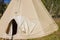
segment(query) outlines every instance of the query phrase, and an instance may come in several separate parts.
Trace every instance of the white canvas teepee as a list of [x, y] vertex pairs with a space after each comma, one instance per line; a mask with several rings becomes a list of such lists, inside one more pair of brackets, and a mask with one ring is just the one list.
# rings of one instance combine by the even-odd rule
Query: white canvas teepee
[[[45, 36], [54, 32], [55, 30], [56, 32], [58, 28], [56, 24], [49, 14], [42, 2], [41, 0], [11, 0], [11, 1], [8, 7], [5, 12], [0, 21], [0, 37], [2, 38], [11, 39], [11, 36], [13, 35], [6, 34], [6, 31], [11, 20], [14, 19], [16, 21], [17, 25], [17, 31], [16, 35], [13, 36], [13, 39], [25, 39], [36, 38]], [[11, 30], [10, 28], [10, 32], [11, 34]]]

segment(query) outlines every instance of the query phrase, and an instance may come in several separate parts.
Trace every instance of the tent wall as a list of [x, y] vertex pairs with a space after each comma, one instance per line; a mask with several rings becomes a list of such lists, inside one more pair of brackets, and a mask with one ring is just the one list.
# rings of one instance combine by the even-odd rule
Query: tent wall
[[[36, 38], [45, 36], [52, 33], [58, 29], [57, 25], [50, 15], [47, 10], [43, 4], [41, 0], [11, 0], [10, 4], [9, 5], [1, 19], [0, 22], [1, 27], [0, 28], [0, 34], [1, 36], [0, 37], [11, 39], [11, 35], [7, 35], [6, 32], [6, 30], [10, 21], [13, 19], [15, 19], [18, 25], [18, 30], [16, 36], [15, 34], [13, 38], [16, 39], [25, 39]], [[25, 27], [26, 31], [25, 32], [27, 33], [23, 33], [20, 28], [22, 27]], [[21, 23], [22, 25], [23, 26], [20, 25]], [[3, 35], [3, 36], [2, 37], [2, 35]]]

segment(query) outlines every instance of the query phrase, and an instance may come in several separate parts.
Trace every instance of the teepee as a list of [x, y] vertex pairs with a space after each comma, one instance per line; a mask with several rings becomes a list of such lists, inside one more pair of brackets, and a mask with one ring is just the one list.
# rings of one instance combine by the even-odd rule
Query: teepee
[[[0, 20], [0, 38], [11, 39], [12, 36], [12, 32], [13, 32], [12, 30], [14, 29], [16, 31], [15, 35], [13, 36], [13, 39], [30, 39], [30, 38], [38, 38], [38, 37], [42, 37], [50, 34], [54, 32], [57, 31], [58, 27], [57, 25], [48, 12], [47, 10], [43, 4], [41, 0], [11, 0], [10, 4], [9, 5], [5, 12], [4, 12], [4, 14]], [[15, 23], [15, 26], [14, 27], [16, 26], [16, 29], [12, 28], [13, 27], [12, 25]], [[14, 20], [13, 24], [10, 25], [10, 23], [12, 22], [12, 20]], [[9, 33], [5, 32], [8, 31]], [[9, 29], [7, 30], [7, 29]], [[9, 30], [9, 31], [8, 30]]]

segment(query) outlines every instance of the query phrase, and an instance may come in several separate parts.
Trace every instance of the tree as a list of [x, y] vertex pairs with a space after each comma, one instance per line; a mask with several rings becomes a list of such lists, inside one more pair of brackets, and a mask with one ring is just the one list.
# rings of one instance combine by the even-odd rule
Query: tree
[[4, 4], [4, 0], [0, 0], [0, 18], [2, 16], [6, 8], [6, 4]]
[[54, 17], [58, 17], [60, 9], [60, 0], [42, 0], [42, 1], [51, 15]]

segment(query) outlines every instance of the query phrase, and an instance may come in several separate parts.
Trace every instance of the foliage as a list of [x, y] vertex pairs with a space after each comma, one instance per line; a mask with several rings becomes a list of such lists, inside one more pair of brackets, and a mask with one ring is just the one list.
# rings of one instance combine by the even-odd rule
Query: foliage
[[5, 4], [3, 3], [5, 2], [1, 2], [0, 5], [0, 17], [1, 17], [6, 9], [7, 5]]
[[60, 17], [60, 0], [42, 0], [42, 1], [51, 15], [54, 17]]

